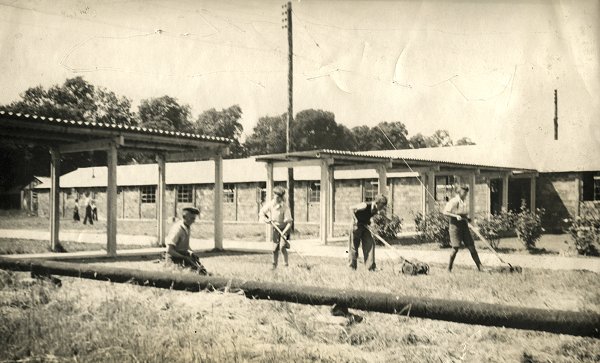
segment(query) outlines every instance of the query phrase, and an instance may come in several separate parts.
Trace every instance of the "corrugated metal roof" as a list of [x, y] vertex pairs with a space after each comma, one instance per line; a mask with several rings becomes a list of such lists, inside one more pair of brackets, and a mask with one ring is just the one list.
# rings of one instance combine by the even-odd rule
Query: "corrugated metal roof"
[[228, 144], [234, 141], [227, 138], [214, 136], [180, 132], [139, 127], [126, 125], [107, 123], [101, 123], [85, 121], [66, 120], [59, 118], [46, 117], [42, 116], [2, 111], [0, 111], [0, 119], [16, 119], [49, 124], [52, 125], [98, 129], [123, 131], [150, 135], [169, 136], [190, 139], [223, 143]]

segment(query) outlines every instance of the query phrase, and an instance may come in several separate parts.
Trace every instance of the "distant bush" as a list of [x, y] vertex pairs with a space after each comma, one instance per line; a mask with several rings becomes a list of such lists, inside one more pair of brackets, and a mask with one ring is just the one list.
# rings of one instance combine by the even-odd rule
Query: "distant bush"
[[434, 242], [439, 244], [439, 246], [443, 248], [450, 247], [449, 227], [448, 218], [438, 211], [434, 211], [426, 214], [418, 213], [415, 217], [416, 231], [420, 232], [418, 237], [419, 241], [426, 242]]
[[600, 220], [597, 216], [589, 215], [590, 216], [577, 217], [572, 220], [565, 220], [570, 224], [566, 231], [570, 234], [574, 241], [578, 254], [592, 256], [599, 256], [600, 254], [599, 248], [600, 244]]
[[502, 212], [477, 220], [477, 224], [479, 231], [483, 236], [492, 246], [495, 250], [499, 247], [500, 239], [506, 234], [515, 228], [516, 215], [511, 212], [502, 211]]
[[379, 215], [374, 216], [372, 220], [373, 224], [372, 225], [373, 231], [383, 238], [387, 240], [396, 238], [398, 233], [400, 233], [402, 229], [402, 219], [395, 215], [390, 218], [382, 214], [377, 214]]
[[531, 250], [536, 247], [536, 243], [541, 237], [543, 231], [541, 219], [544, 212], [544, 209], [537, 209], [533, 212], [528, 210], [523, 201], [519, 213], [516, 214], [515, 225], [515, 229], [517, 233], [517, 236], [527, 249]]

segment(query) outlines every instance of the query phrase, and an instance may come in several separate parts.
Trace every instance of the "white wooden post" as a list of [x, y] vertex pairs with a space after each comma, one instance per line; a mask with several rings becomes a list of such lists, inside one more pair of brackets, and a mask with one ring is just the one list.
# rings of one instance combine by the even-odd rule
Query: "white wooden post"
[[470, 217], [473, 222], [475, 218], [475, 186], [476, 176], [477, 175], [473, 174], [468, 176], [469, 190], [469, 217]]
[[321, 160], [321, 170], [320, 211], [320, 240], [322, 244], [326, 245], [328, 240], [328, 232], [329, 202], [329, 187], [328, 189], [330, 169], [328, 164], [326, 160]]
[[428, 212], [432, 212], [436, 209], [436, 205], [435, 194], [436, 194], [435, 187], [435, 174], [433, 171], [429, 171], [428, 173], [427, 171], [427, 188], [428, 192], [426, 196], [427, 200], [427, 210]]
[[424, 172], [419, 172], [419, 176], [418, 177], [421, 182], [421, 202], [422, 214], [424, 217], [427, 213], [427, 192], [426, 188], [427, 182], [427, 176]]
[[111, 144], [107, 152], [108, 179], [107, 186], [107, 254], [111, 256], [116, 255], [117, 249], [117, 149], [115, 144]]
[[378, 178], [378, 194], [382, 194], [387, 196], [387, 169], [385, 165], [382, 165], [377, 168]]
[[532, 174], [530, 182], [530, 209], [531, 211], [535, 211], [536, 207], [536, 176]]
[[504, 174], [502, 178], [502, 210], [506, 212], [507, 210], [508, 212], [508, 198], [509, 180], [509, 176], [508, 174]]
[[335, 191], [334, 169], [332, 166], [328, 166], [328, 176], [327, 189], [328, 191], [327, 196], [328, 210], [327, 233], [329, 238], [333, 238], [334, 232], [334, 225]]
[[[269, 203], [272, 197], [274, 184], [273, 168], [273, 164], [271, 162], [267, 162], [266, 167], [267, 173], [266, 190], [265, 203]], [[273, 237], [272, 234], [272, 228], [270, 224], [266, 224], [265, 229], [266, 241], [267, 243], [271, 242]]]
[[61, 165], [60, 154], [56, 149], [52, 148], [50, 151], [51, 155], [51, 188], [49, 197], [50, 207], [50, 230], [51, 250], [55, 252], [60, 244], [59, 237], [60, 220], [59, 209], [60, 185], [60, 167]]
[[215, 180], [214, 189], [214, 249], [219, 250], [223, 250], [223, 180], [222, 159], [222, 155], [219, 154], [214, 157], [214, 182]]
[[165, 201], [166, 195], [166, 169], [165, 156], [161, 154], [156, 154], [156, 160], [158, 164], [158, 172], [157, 205], [157, 242], [158, 246], [165, 247], [166, 223], [166, 205]]

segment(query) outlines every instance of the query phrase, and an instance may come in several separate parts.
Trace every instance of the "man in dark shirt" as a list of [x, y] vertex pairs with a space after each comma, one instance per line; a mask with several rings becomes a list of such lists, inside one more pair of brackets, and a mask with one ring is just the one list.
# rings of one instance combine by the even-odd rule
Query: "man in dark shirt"
[[372, 217], [384, 210], [387, 204], [387, 198], [382, 195], [378, 195], [373, 202], [367, 203], [361, 203], [351, 207], [353, 222], [353, 226], [350, 238], [349, 254], [350, 268], [357, 269], [358, 247], [362, 244], [363, 255], [366, 268], [370, 271], [374, 271], [376, 267], [375, 260], [375, 244], [372, 235], [368, 228], [371, 222]]

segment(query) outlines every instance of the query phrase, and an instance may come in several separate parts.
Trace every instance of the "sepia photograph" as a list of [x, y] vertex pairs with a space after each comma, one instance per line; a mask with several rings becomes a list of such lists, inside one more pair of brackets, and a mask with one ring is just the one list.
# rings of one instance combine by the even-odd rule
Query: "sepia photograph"
[[519, 363], [600, 362], [600, 0], [0, 0], [0, 362], [515, 362]]

